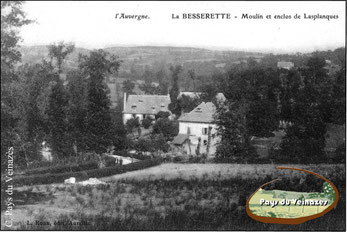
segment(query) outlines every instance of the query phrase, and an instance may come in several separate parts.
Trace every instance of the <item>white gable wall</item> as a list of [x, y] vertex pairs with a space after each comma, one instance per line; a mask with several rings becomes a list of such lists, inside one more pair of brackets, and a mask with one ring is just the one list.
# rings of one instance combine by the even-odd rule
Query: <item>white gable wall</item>
[[[200, 151], [200, 153], [206, 153], [207, 144], [205, 146], [204, 141], [208, 142], [208, 133], [204, 134], [203, 129], [208, 130], [209, 126], [211, 127], [211, 138], [210, 149], [209, 154], [214, 154], [216, 150], [216, 144], [219, 140], [220, 139], [216, 136], [217, 130], [217, 125], [215, 124], [209, 123], [187, 122], [179, 122], [179, 133], [182, 134], [188, 134], [188, 127], [190, 131], [191, 148], [192, 152], [192, 154], [195, 154], [195, 150], [197, 146], [199, 137], [201, 138]], [[214, 139], [213, 137], [214, 134]]]

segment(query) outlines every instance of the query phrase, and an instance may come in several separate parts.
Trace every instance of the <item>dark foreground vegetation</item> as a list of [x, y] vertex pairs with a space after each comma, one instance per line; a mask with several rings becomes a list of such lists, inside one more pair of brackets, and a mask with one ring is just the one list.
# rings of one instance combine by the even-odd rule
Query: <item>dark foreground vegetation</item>
[[[95, 162], [90, 162], [80, 165], [73, 165], [65, 167], [57, 166], [59, 167], [37, 169], [29, 170], [31, 175], [27, 175], [17, 176], [12, 179], [14, 186], [16, 186], [42, 184], [63, 183], [66, 178], [75, 177], [77, 181], [81, 181], [85, 180], [89, 178], [97, 178], [109, 176], [142, 169], [157, 165], [161, 163], [161, 159], [157, 158], [158, 159], [149, 159], [138, 162], [133, 163], [126, 165], [118, 165], [110, 167], [102, 168], [98, 168], [98, 164]], [[5, 184], [3, 178], [0, 183], [3, 187]]]
[[[339, 192], [340, 197], [337, 207], [322, 217], [307, 222], [300, 225], [265, 224], [251, 219], [246, 213], [245, 206], [248, 198], [262, 184], [278, 177], [278, 172], [270, 172], [264, 170], [263, 174], [259, 174], [255, 177], [246, 173], [238, 173], [237, 177], [223, 178], [220, 173], [205, 174], [197, 177], [193, 176], [187, 179], [177, 178], [169, 180], [160, 178], [136, 179], [123, 179], [101, 186], [61, 186], [57, 187], [47, 186], [22, 188], [17, 190], [14, 195], [16, 199], [25, 202], [34, 195], [23, 195], [22, 191], [45, 192], [46, 198], [39, 196], [42, 200], [40, 206], [21, 209], [23, 213], [27, 213], [32, 220], [47, 221], [53, 223], [49, 225], [27, 225], [24, 219], [15, 225], [15, 229], [28, 230], [345, 230], [345, 219], [346, 215], [345, 206], [345, 171], [342, 165], [336, 165], [333, 172], [330, 166], [321, 172], [335, 184]], [[280, 181], [271, 187], [278, 189], [306, 191], [322, 191], [320, 181], [314, 181], [314, 177], [291, 171], [284, 171]], [[66, 212], [61, 211], [64, 205], [69, 205], [71, 211]], [[53, 225], [56, 221], [65, 222], [65, 225]]]

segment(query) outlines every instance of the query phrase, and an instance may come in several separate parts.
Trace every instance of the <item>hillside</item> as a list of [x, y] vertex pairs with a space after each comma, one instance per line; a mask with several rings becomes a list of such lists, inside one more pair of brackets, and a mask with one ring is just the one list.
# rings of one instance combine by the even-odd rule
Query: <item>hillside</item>
[[[167, 47], [145, 46], [141, 46], [137, 47], [111, 47], [103, 49], [117, 56], [123, 61], [120, 69], [120, 73], [127, 74], [143, 75], [144, 72], [149, 70], [155, 73], [157, 71], [161, 69], [167, 69], [170, 64], [180, 64], [187, 68], [196, 70], [195, 71], [200, 75], [213, 72], [213, 68], [226, 67], [228, 64], [252, 57], [261, 58], [264, 54], [235, 51], [221, 51], [187, 47]], [[19, 49], [22, 54], [22, 63], [37, 63], [47, 56], [48, 50], [46, 46], [23, 46]], [[78, 53], [85, 55], [91, 51], [84, 48], [77, 47], [73, 53], [69, 55], [64, 66], [68, 69], [77, 67], [78, 61]]]

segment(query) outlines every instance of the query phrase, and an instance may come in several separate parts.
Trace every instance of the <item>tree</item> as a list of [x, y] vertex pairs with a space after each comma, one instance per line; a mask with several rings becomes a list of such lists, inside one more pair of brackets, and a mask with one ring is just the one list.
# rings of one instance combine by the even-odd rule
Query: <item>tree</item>
[[[218, 132], [222, 139], [220, 144], [217, 148], [217, 160], [231, 162], [247, 160], [255, 156], [255, 151], [250, 142], [250, 137], [255, 135], [258, 136], [271, 136], [273, 131], [277, 129], [278, 125], [278, 94], [280, 85], [278, 76], [276, 71], [259, 67], [256, 62], [251, 61], [245, 66], [241, 64], [232, 68], [226, 77], [222, 78], [220, 83], [218, 83], [227, 99], [225, 103], [221, 104], [217, 104], [217, 112], [216, 117], [218, 128]], [[214, 86], [207, 86], [207, 92], [210, 98], [215, 94]]]
[[49, 143], [51, 146], [53, 153], [58, 157], [64, 157], [71, 156], [72, 150], [72, 146], [71, 139], [68, 126], [67, 110], [68, 104], [68, 98], [63, 82], [60, 78], [60, 75], [62, 71], [62, 65], [67, 55], [71, 53], [74, 49], [74, 45], [67, 45], [63, 43], [65, 42], [61, 42], [57, 45], [53, 44], [48, 46], [49, 56], [51, 60], [51, 64], [53, 64], [52, 60], [56, 60], [56, 64], [57, 72], [53, 85], [51, 93], [49, 97], [49, 104], [47, 112], [49, 125]]
[[212, 83], [206, 83], [201, 86], [201, 91], [200, 100], [203, 102], [215, 102], [216, 99], [215, 98], [217, 94], [218, 91], [216, 85], [215, 85]]
[[129, 144], [129, 142], [126, 135], [127, 133], [127, 131], [123, 123], [122, 119], [122, 115], [121, 111], [116, 111], [111, 114], [113, 115], [112, 119], [114, 126], [114, 137], [113, 144], [115, 148], [115, 150], [123, 150], [128, 148]]
[[[42, 64], [30, 65], [21, 66], [17, 72], [18, 79], [15, 83], [16, 88], [11, 97], [16, 106], [12, 112], [16, 119], [16, 125], [14, 125], [13, 130], [15, 137], [13, 141], [15, 146], [15, 150], [19, 152], [15, 157], [19, 159], [14, 160], [19, 164], [24, 164], [28, 165], [32, 160], [40, 160], [39, 150], [40, 150], [42, 141], [46, 139], [48, 131], [46, 110], [48, 106], [48, 101], [51, 90], [51, 83], [56, 77], [52, 71], [52, 67], [47, 63], [43, 62]], [[2, 114], [2, 124], [4, 119]]]
[[188, 96], [184, 95], [183, 94], [179, 100], [179, 103], [180, 107], [182, 110], [182, 112], [186, 113], [191, 111], [201, 103], [201, 100], [198, 98], [192, 98]]
[[247, 127], [246, 116], [249, 106], [245, 100], [241, 100], [233, 102], [227, 101], [224, 105], [217, 108], [216, 118], [216, 122], [218, 126], [217, 132], [221, 137], [221, 143], [217, 146], [216, 155], [216, 160], [222, 162], [238, 162], [247, 160], [251, 159], [255, 157], [255, 151], [250, 142], [250, 135]]
[[153, 126], [153, 129], [152, 134], [157, 134], [161, 135], [167, 139], [165, 140], [167, 140], [171, 139], [178, 134], [178, 123], [174, 121], [172, 121], [166, 118], [161, 118], [160, 120], [159, 118]]
[[170, 112], [166, 111], [159, 111], [155, 116], [155, 118], [156, 120], [161, 118], [163, 119], [167, 118], [165, 119], [168, 119], [170, 115]]
[[127, 80], [123, 81], [123, 86], [122, 88], [125, 93], [127, 93], [127, 95], [132, 94], [134, 94], [133, 89], [135, 88], [135, 84], [131, 81], [130, 80]]
[[333, 91], [331, 105], [332, 112], [331, 115], [332, 116], [331, 121], [333, 123], [341, 125], [345, 123], [346, 119], [346, 72], [345, 63], [344, 66], [336, 73], [336, 77], [334, 82], [333, 85]]
[[59, 74], [62, 72], [62, 65], [67, 56], [74, 51], [75, 47], [74, 44], [65, 44], [64, 42], [60, 42], [57, 44], [53, 44], [48, 46], [48, 52], [49, 50], [48, 56], [50, 57], [51, 61], [52, 64], [55, 59], [57, 69]]
[[19, 29], [23, 26], [32, 23], [32, 20], [27, 19], [25, 13], [22, 9], [23, 1], [1, 1], [1, 84], [10, 81], [15, 77], [14, 66], [21, 59], [21, 55], [18, 50], [17, 44], [21, 39], [19, 35]]
[[176, 115], [180, 115], [181, 111], [181, 109], [177, 98], [179, 94], [180, 90], [179, 89], [179, 74], [180, 74], [182, 70], [182, 66], [178, 65], [174, 67], [172, 65], [170, 68], [171, 73], [172, 71], [172, 80], [171, 84], [172, 84], [170, 91], [169, 91], [171, 102], [168, 107], [169, 107], [169, 110]]
[[194, 69], [190, 69], [187, 71], [188, 77], [187, 79], [186, 77], [186, 84], [185, 82], [186, 88], [186, 89], [190, 89], [190, 85], [192, 82], [192, 88], [194, 93], [196, 93], [197, 88], [196, 87], [196, 74]]
[[108, 88], [105, 82], [105, 76], [118, 71], [120, 64], [119, 60], [114, 56], [102, 50], [91, 51], [90, 56], [80, 56], [80, 62], [79, 66], [82, 72], [88, 80], [87, 103], [86, 129], [87, 135], [87, 146], [89, 150], [94, 151], [98, 153], [102, 153], [106, 151], [108, 147], [112, 145], [114, 137], [114, 127], [111, 116], [110, 107], [110, 100], [108, 96]]
[[152, 121], [154, 121], [149, 117], [147, 116], [144, 120], [143, 118], [142, 125], [145, 129], [147, 129], [152, 125]]
[[293, 116], [290, 120], [294, 125], [286, 129], [286, 134], [281, 144], [281, 153], [283, 157], [291, 156], [291, 158], [300, 162], [316, 162], [320, 161], [325, 157], [324, 152], [326, 127], [326, 123], [330, 121], [331, 113], [331, 109], [328, 104], [331, 100], [331, 90], [332, 86], [330, 82], [331, 81], [324, 68], [325, 64], [325, 60], [322, 58], [314, 56], [308, 59], [306, 68], [300, 69], [300, 74], [303, 80], [303, 85], [292, 98], [291, 111], [293, 112]]
[[[27, 19], [25, 13], [22, 9], [23, 2], [19, 1], [1, 1], [1, 166], [5, 165], [7, 161], [5, 154], [11, 146], [17, 146], [13, 151], [17, 152], [20, 145], [24, 143], [22, 140], [23, 136], [18, 133], [23, 130], [18, 124], [21, 120], [22, 115], [18, 114], [18, 105], [15, 100], [22, 93], [16, 91], [21, 91], [22, 86], [17, 86], [18, 76], [15, 69], [15, 65], [20, 61], [21, 55], [18, 49], [18, 43], [21, 39], [19, 35], [19, 29], [23, 26], [31, 23], [32, 21]], [[14, 157], [20, 157], [22, 156], [14, 155]], [[15, 163], [19, 163], [17, 159]]]
[[68, 126], [69, 133], [71, 138], [72, 142], [76, 148], [76, 153], [80, 150], [85, 151], [87, 150], [86, 143], [86, 129], [87, 103], [87, 80], [82, 73], [78, 70], [74, 70], [67, 73], [67, 79], [68, 83], [66, 88], [67, 90], [68, 101], [67, 116], [69, 125]]
[[67, 117], [66, 112], [68, 101], [67, 97], [62, 81], [58, 79], [53, 85], [52, 88], [51, 93], [49, 97], [49, 106], [47, 111], [49, 127], [49, 136], [48, 143], [49, 143], [54, 155], [58, 158], [61, 158], [70, 156], [72, 152], [71, 138], [69, 138], [68, 129]]
[[158, 94], [163, 95], [167, 95], [168, 93], [168, 89], [169, 85], [167, 81], [167, 74], [165, 70], [164, 69], [160, 69], [155, 75], [156, 75], [156, 78], [159, 84], [158, 89]]
[[127, 119], [126, 125], [126, 129], [128, 133], [132, 133], [133, 135], [133, 130], [136, 129], [138, 129], [140, 126], [139, 118], [137, 116], [136, 118], [132, 118], [128, 120]]
[[145, 83], [139, 86], [140, 90], [144, 91], [146, 95], [147, 94], [153, 95], [155, 94], [159, 94], [160, 89], [151, 83], [147, 82], [145, 82]]

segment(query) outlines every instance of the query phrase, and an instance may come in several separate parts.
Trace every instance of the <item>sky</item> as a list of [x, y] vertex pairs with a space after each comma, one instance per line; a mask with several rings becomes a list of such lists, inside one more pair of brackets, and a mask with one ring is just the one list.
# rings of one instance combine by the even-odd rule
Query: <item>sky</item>
[[[345, 1], [337, 2], [312, 1], [308, 2], [229, 2], [225, 1], [215, 2], [210, 1], [178, 2], [161, 2], [157, 1], [137, 2], [118, 2], [68, 1], [64, 2], [54, 1], [50, 2], [46, 1], [24, 2], [23, 9], [27, 14], [27, 18], [36, 20], [35, 23], [23, 27], [20, 34], [23, 39], [22, 45], [45, 45], [60, 41], [73, 42], [78, 47], [93, 49], [117, 46], [178, 46], [207, 48], [280, 53], [285, 52], [310, 52], [316, 50], [334, 49], [345, 45], [345, 14]], [[181, 15], [191, 13], [229, 13], [232, 19], [183, 19]], [[115, 18], [116, 13], [130, 15], [148, 15], [149, 19], [140, 20]], [[304, 15], [336, 15], [338, 19], [304, 19]], [[263, 19], [242, 19], [243, 14], [254, 15], [258, 14], [263, 16]], [[292, 19], [274, 19], [274, 15], [284, 15], [290, 15]], [[180, 15], [181, 19], [173, 19], [171, 14]], [[295, 14], [301, 15], [301, 19], [294, 19]], [[266, 15], [271, 15], [272, 19], [266, 19]]]

